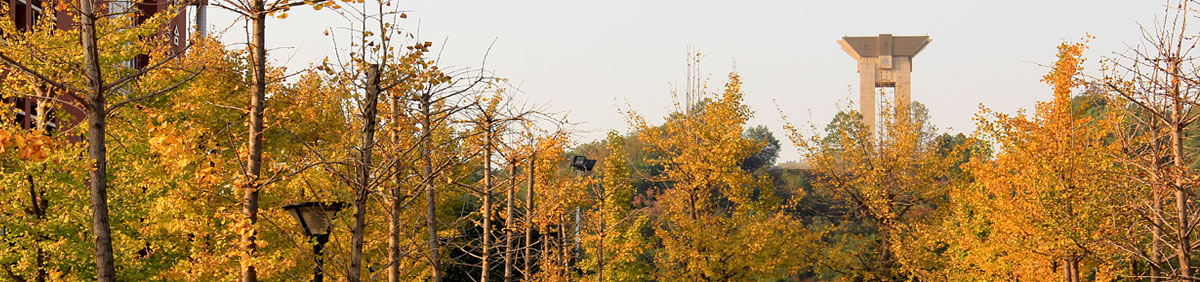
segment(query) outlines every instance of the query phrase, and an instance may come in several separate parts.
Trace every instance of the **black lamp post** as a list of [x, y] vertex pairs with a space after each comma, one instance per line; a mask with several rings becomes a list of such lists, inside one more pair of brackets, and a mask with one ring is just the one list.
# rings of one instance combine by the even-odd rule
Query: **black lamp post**
[[315, 239], [316, 243], [313, 248], [313, 252], [316, 264], [314, 268], [313, 277], [313, 281], [318, 282], [323, 282], [323, 261], [321, 256], [321, 252], [324, 244], [328, 242], [331, 223], [336, 214], [346, 204], [338, 202], [332, 203], [310, 202], [296, 203], [283, 206], [300, 224], [306, 236]]

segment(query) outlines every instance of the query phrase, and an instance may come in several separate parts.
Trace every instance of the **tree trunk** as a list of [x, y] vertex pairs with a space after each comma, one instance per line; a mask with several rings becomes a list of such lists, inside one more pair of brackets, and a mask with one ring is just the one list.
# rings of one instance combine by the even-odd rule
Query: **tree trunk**
[[528, 160], [528, 180], [525, 207], [526, 212], [525, 233], [525, 238], [523, 274], [524, 279], [528, 281], [532, 274], [531, 261], [533, 260], [532, 251], [534, 247], [532, 237], [534, 209], [534, 182], [535, 160], [535, 154], [531, 154]]
[[355, 198], [354, 202], [355, 212], [355, 220], [352, 232], [351, 253], [350, 261], [347, 271], [347, 279], [352, 282], [357, 282], [361, 280], [361, 269], [363, 242], [365, 223], [365, 212], [371, 184], [371, 165], [376, 127], [377, 107], [379, 92], [379, 65], [370, 65], [367, 73], [366, 96], [366, 102], [362, 111], [364, 125], [360, 142], [358, 172], [358, 182], [355, 186]]
[[505, 231], [505, 248], [504, 261], [505, 265], [504, 282], [511, 282], [514, 278], [514, 262], [513, 258], [514, 254], [513, 248], [514, 244], [513, 237], [514, 236], [513, 227], [515, 222], [514, 217], [514, 208], [515, 188], [517, 184], [517, 167], [515, 158], [510, 163], [510, 181], [506, 195], [506, 208]]
[[491, 240], [492, 197], [491, 193], [492, 183], [491, 163], [492, 155], [492, 141], [493, 137], [492, 126], [492, 122], [488, 121], [485, 125], [484, 160], [483, 158], [484, 168], [483, 204], [482, 211], [483, 220], [482, 243], [481, 282], [487, 282], [489, 277], [490, 272], [491, 248], [490, 250]]
[[[1178, 227], [1176, 229], [1176, 253], [1179, 263], [1178, 268], [1182, 277], [1191, 277], [1190, 262], [1190, 232], [1188, 210], [1188, 194], [1187, 194], [1183, 176], [1177, 175], [1174, 181]], [[1177, 124], [1172, 127], [1172, 148], [1173, 160], [1175, 169], [1184, 169], [1184, 164], [1182, 154], [1182, 139], [1181, 139], [1183, 127]]]
[[[264, 5], [263, 0], [253, 1], [256, 11], [252, 16], [251, 58], [253, 65], [253, 80], [249, 123], [248, 157], [246, 171], [246, 177], [244, 187], [243, 211], [249, 224], [249, 228], [256, 228], [258, 211], [258, 181], [261, 173], [263, 132], [266, 83], [266, 69], [265, 30], [266, 14], [262, 12]], [[249, 232], [243, 232], [240, 239], [243, 250], [251, 261], [256, 255], [256, 230]], [[243, 263], [242, 276], [242, 282], [257, 282], [257, 274], [255, 266], [251, 263]]]
[[568, 221], [566, 215], [565, 214], [558, 216], [560, 217], [559, 226], [559, 234], [560, 244], [559, 242], [560, 261], [562, 273], [562, 279], [568, 279], [569, 275], [569, 267], [570, 259], [567, 251], [569, 240], [565, 226]]
[[1175, 178], [1173, 184], [1175, 192], [1178, 225], [1176, 229], [1176, 254], [1179, 264], [1180, 277], [1191, 278], [1190, 261], [1190, 252], [1191, 248], [1190, 237], [1190, 226], [1188, 206], [1188, 188], [1182, 172], [1186, 167], [1183, 152], [1183, 131], [1185, 127], [1183, 113], [1183, 97], [1180, 91], [1180, 75], [1179, 71], [1180, 57], [1173, 57], [1170, 62], [1169, 70], [1171, 74], [1171, 87], [1172, 103], [1170, 127], [1171, 151]]
[[36, 270], [34, 280], [34, 282], [45, 282], [48, 276], [45, 265], [45, 260], [46, 254], [42, 247], [39, 244], [36, 248], [36, 257], [35, 264]]
[[421, 148], [420, 149], [423, 161], [422, 170], [422, 183], [425, 189], [427, 207], [426, 220], [428, 236], [429, 256], [431, 267], [431, 282], [441, 282], [442, 278], [439, 249], [439, 240], [437, 232], [436, 191], [433, 184], [431, 147], [433, 134], [432, 127], [431, 107], [432, 107], [431, 95], [427, 94], [421, 97], [421, 110], [422, 140], [419, 140]]
[[[48, 208], [48, 200], [45, 199], [45, 190], [38, 190], [36, 185], [38, 182], [34, 180], [33, 176], [25, 173], [27, 182], [29, 186], [30, 200], [30, 205], [27, 210], [29, 214], [33, 215], [38, 225], [43, 224], [46, 217], [46, 212]], [[34, 282], [45, 282], [48, 277], [48, 273], [45, 266], [46, 253], [43, 248], [41, 239], [37, 239], [35, 245], [35, 265]], [[38, 114], [41, 115], [47, 114], [44, 107], [39, 106]], [[25, 281], [22, 279], [14, 279], [20, 281]], [[40, 237], [40, 235], [34, 235]]]
[[[52, 117], [51, 116], [49, 107], [50, 107], [52, 100], [44, 98], [35, 98], [35, 112], [37, 115], [33, 124], [36, 131], [41, 132], [46, 135], [52, 135], [51, 132], [47, 131], [47, 124]], [[55, 97], [54, 92], [50, 90], [48, 85], [42, 85], [44, 86], [35, 87], [35, 91], [41, 96], [46, 97]]]
[[[1156, 282], [1160, 281], [1160, 267], [1163, 262], [1161, 251], [1162, 246], [1160, 240], [1163, 235], [1162, 225], [1163, 207], [1162, 191], [1159, 185], [1155, 184], [1152, 191], [1153, 197], [1153, 209], [1154, 216], [1152, 220], [1154, 225], [1153, 228], [1153, 234], [1150, 255], [1151, 262], [1150, 269], [1150, 282]], [[1158, 182], [1155, 179], [1152, 183]]]
[[[1064, 259], [1063, 262], [1063, 281], [1066, 282], [1070, 282], [1072, 281], [1071, 276], [1071, 267], [1070, 260], [1068, 259]], [[1057, 269], [1054, 270], [1057, 271]]]
[[105, 137], [105, 115], [103, 111], [105, 104], [105, 99], [101, 93], [88, 98], [92, 109], [88, 111], [89, 129], [87, 138], [89, 143], [89, 157], [92, 161], [89, 185], [91, 195], [92, 217], [98, 281], [115, 281], [115, 273], [110, 225], [108, 212], [106, 176], [107, 168]]
[[[400, 247], [400, 235], [401, 231], [400, 222], [400, 213], [402, 201], [406, 196], [401, 192], [402, 175], [401, 162], [397, 162], [392, 166], [395, 184], [391, 189], [392, 202], [389, 215], [388, 262], [387, 272], [388, 274], [388, 282], [400, 282], [399, 271]], [[399, 124], [401, 113], [400, 109], [401, 105], [399, 95], [393, 94], [390, 99], [391, 117], [391, 124], [395, 129], [392, 134], [392, 144], [401, 144], [401, 134], [399, 131]]]
[[[1150, 282], [1156, 282], [1160, 281], [1160, 267], [1163, 262], [1161, 251], [1162, 246], [1160, 240], [1163, 236], [1162, 219], [1164, 215], [1163, 210], [1163, 193], [1162, 186], [1159, 182], [1158, 171], [1151, 174], [1151, 189], [1153, 210], [1151, 211], [1153, 228], [1150, 255]], [[1149, 132], [1151, 136], [1150, 140], [1155, 143], [1159, 142], [1160, 138], [1156, 120], [1152, 120]], [[1153, 154], [1151, 158], [1151, 169], [1158, 169], [1160, 166], [1159, 162], [1160, 160], [1157, 154]]]
[[[539, 259], [539, 263], [541, 264], [541, 272], [545, 272], [548, 270], [553, 269], [553, 263], [548, 256], [553, 253], [551, 251], [553, 247], [550, 236], [553, 232], [550, 228], [549, 224], [541, 226], [541, 255]], [[531, 274], [526, 274], [531, 277], [535, 277]]]
[[[894, 279], [896, 278], [893, 272], [893, 263], [894, 259], [890, 247], [891, 231], [890, 224], [881, 224], [879, 228], [879, 233], [881, 240], [879, 248], [880, 256], [880, 269], [882, 276], [890, 279]], [[884, 221], [886, 220], [879, 220]]]
[[97, 281], [106, 282], [115, 280], [115, 272], [107, 197], [107, 167], [105, 138], [106, 128], [105, 120], [107, 107], [100, 67], [95, 26], [96, 15], [93, 5], [93, 0], [79, 0], [80, 20], [81, 18], [80, 35], [84, 51], [85, 71], [87, 78], [87, 103], [86, 107], [89, 127], [87, 134], [89, 158], [92, 162], [89, 178], [90, 201], [92, 213], [92, 229], [93, 233]]
[[1064, 272], [1065, 274], [1065, 282], [1079, 282], [1079, 273], [1078, 264], [1080, 259], [1076, 257], [1071, 257], [1064, 260], [1065, 266]]
[[600, 217], [597, 221], [599, 224], [599, 233], [600, 237], [598, 241], [597, 264], [597, 282], [603, 282], [604, 264], [604, 255], [605, 253], [604, 242], [606, 238], [606, 228], [608, 223], [607, 212], [608, 208], [604, 184], [601, 184], [599, 189], [600, 209]]

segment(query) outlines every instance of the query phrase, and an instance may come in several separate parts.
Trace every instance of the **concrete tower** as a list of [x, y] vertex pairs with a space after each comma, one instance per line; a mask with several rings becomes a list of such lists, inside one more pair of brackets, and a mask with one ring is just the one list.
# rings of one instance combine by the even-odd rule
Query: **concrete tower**
[[876, 102], [877, 88], [886, 87], [894, 88], [895, 97], [894, 106], [897, 112], [897, 118], [906, 118], [907, 114], [901, 114], [901, 110], [906, 112], [910, 103], [912, 59], [917, 54], [928, 44], [932, 41], [928, 36], [893, 36], [889, 34], [881, 34], [876, 37], [845, 37], [838, 41], [844, 51], [857, 61], [860, 78], [860, 112], [863, 116], [863, 121], [871, 131], [875, 133], [876, 113]]

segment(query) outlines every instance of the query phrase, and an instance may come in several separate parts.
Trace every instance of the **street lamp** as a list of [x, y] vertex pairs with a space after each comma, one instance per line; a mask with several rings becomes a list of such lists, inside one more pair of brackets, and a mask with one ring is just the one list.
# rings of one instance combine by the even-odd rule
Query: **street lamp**
[[321, 253], [323, 246], [328, 240], [332, 220], [336, 214], [346, 204], [338, 202], [332, 203], [310, 202], [305, 202], [301, 203], [295, 203], [283, 206], [300, 224], [306, 236], [315, 239], [316, 243], [313, 248], [313, 252], [316, 264], [314, 268], [313, 277], [313, 281], [318, 282], [323, 281], [323, 261], [321, 257]]
[[587, 157], [580, 155], [575, 155], [572, 160], [571, 165], [574, 169], [585, 172], [591, 172], [597, 160], [592, 159], [588, 159]]

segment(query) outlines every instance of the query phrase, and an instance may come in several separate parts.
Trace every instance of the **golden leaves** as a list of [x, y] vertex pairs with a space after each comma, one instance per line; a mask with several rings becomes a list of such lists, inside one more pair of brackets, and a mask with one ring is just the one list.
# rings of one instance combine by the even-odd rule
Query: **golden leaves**
[[40, 161], [45, 160], [50, 152], [54, 147], [52, 140], [40, 132], [36, 131], [27, 133], [19, 132], [12, 132], [4, 129], [0, 129], [0, 154], [16, 151], [16, 155], [19, 159], [29, 161]]
[[7, 147], [13, 146], [16, 142], [15, 138], [11, 134], [11, 133], [5, 130], [0, 129], [0, 153], [4, 153], [7, 151]]
[[784, 277], [802, 260], [800, 252], [812, 239], [800, 223], [781, 214], [780, 205], [768, 203], [770, 197], [754, 192], [770, 185], [738, 167], [743, 159], [761, 149], [760, 144], [741, 137], [752, 112], [742, 99], [741, 78], [737, 73], [730, 73], [722, 93], [707, 97], [695, 104], [678, 107], [689, 111], [672, 113], [663, 125], [651, 126], [643, 117], [631, 111], [626, 112], [627, 121], [638, 131], [638, 140], [647, 145], [649, 153], [659, 157], [646, 161], [662, 167], [662, 173], [651, 180], [668, 187], [656, 198], [663, 209], [662, 226], [654, 226], [663, 246], [654, 259], [660, 281], [697, 281], [701, 280], [752, 281]]
[[966, 168], [975, 178], [975, 182], [952, 192], [949, 197], [956, 207], [970, 212], [973, 216], [954, 215], [947, 222], [947, 227], [968, 226], [965, 230], [947, 229], [953, 240], [950, 249], [973, 254], [954, 258], [948, 262], [953, 269], [976, 268], [980, 276], [974, 278], [1019, 275], [1023, 280], [1038, 281], [1058, 280], [1062, 274], [1050, 267], [1063, 261], [1089, 259], [1081, 272], [1112, 267], [1114, 262], [1104, 259], [1107, 246], [1098, 240], [1114, 232], [1113, 216], [1114, 198], [1124, 188], [1116, 181], [1121, 170], [1113, 142], [1109, 142], [1116, 121], [1113, 115], [1078, 116], [1071, 111], [1071, 89], [1080, 85], [1077, 76], [1084, 60], [1081, 56], [1086, 47], [1083, 43], [1063, 43], [1058, 48], [1058, 59], [1050, 73], [1043, 77], [1043, 81], [1054, 87], [1053, 100], [1039, 103], [1033, 116], [1020, 113], [1014, 115], [1000, 114], [984, 108], [977, 118], [980, 135], [996, 143], [999, 152], [993, 157], [985, 156], [972, 159]]
[[153, 132], [157, 135], [148, 140], [149, 145], [157, 150], [165, 160], [175, 160], [171, 162], [176, 168], [183, 168], [189, 165], [192, 161], [193, 155], [189, 145], [181, 139], [181, 135], [185, 134], [176, 128], [173, 124], [168, 123], [155, 127]]

